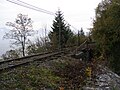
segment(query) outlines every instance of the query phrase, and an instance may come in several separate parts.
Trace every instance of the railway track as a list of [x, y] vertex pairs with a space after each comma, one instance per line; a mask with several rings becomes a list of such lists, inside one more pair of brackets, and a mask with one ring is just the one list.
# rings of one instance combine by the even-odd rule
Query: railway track
[[14, 59], [3, 61], [0, 62], [0, 72], [1, 72], [11, 69], [15, 68], [19, 66], [23, 65], [36, 61], [44, 61], [45, 58], [49, 58], [54, 56], [55, 57], [57, 55], [59, 55], [64, 52], [61, 51], [59, 52], [50, 52], [38, 54], [24, 57], [20, 58]]
[[[3, 71], [9, 70], [10, 69], [15, 68], [19, 66], [23, 65], [36, 61], [45, 61], [45, 58], [49, 58], [49, 61], [50, 60], [54, 58], [55, 58], [56, 55], [60, 56], [61, 53], [63, 53], [63, 51], [58, 51], [60, 52], [47, 52], [33, 55], [29, 56], [22, 57], [20, 58], [14, 59], [3, 61], [0, 62], [0, 73]], [[73, 53], [73, 49], [72, 52], [71, 51], [69, 48], [64, 48], [66, 49], [63, 49], [65, 54], [69, 54], [71, 52], [72, 53]], [[48, 57], [52, 57], [50, 58]]]

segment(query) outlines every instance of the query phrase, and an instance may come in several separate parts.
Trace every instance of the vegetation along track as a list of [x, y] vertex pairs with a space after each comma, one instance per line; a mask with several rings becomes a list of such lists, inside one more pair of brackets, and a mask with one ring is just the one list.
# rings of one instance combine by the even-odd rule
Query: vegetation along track
[[54, 56], [59, 55], [64, 52], [61, 51], [59, 52], [51, 52], [47, 53], [49, 52], [46, 53], [38, 54], [24, 57], [20, 58], [14, 59], [3, 61], [0, 62], [0, 72], [14, 68], [19, 66], [27, 64], [34, 61], [41, 60], [41, 61], [46, 58]]

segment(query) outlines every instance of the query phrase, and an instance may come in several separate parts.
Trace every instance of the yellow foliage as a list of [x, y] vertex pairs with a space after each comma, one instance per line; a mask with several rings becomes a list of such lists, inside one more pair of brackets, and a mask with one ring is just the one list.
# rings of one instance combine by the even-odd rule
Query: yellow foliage
[[87, 77], [91, 77], [91, 73], [92, 71], [91, 67], [87, 67], [86, 69], [86, 73]]

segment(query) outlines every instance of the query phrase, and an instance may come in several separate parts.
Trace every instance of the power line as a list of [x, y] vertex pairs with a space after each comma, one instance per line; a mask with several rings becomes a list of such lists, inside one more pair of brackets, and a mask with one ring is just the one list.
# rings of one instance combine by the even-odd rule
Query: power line
[[[50, 15], [54, 15], [55, 17], [55, 13], [51, 12], [41, 8], [34, 6], [22, 1], [18, 0], [6, 0], [8, 1], [15, 4], [28, 8], [33, 10], [45, 13]], [[59, 24], [59, 48], [61, 51], [61, 41], [60, 43], [61, 39], [61, 31], [60, 22]], [[65, 21], [68, 25], [77, 30], [76, 28], [71, 25], [66, 21]]]
[[[22, 1], [18, 0], [6, 0], [8, 1], [15, 4], [28, 8], [33, 10], [45, 13], [50, 15], [54, 15], [55, 17], [55, 13], [52, 12], [38, 7], [32, 5]], [[79, 29], [77, 29], [73, 26], [70, 24], [65, 20], [66, 23], [74, 29], [77, 30]]]
[[25, 7], [31, 9], [41, 12], [51, 15], [55, 15], [55, 13], [48, 11], [38, 7], [34, 6], [22, 1], [18, 0], [6, 0], [8, 1], [15, 4]]
[[[50, 15], [54, 15], [55, 17], [55, 13], [52, 12], [38, 7], [32, 5], [22, 1], [18, 0], [6, 0], [17, 5], [22, 6], [26, 8], [27, 8], [40, 12], [45, 13]], [[70, 27], [76, 30], [79, 30], [70, 24], [65, 20], [64, 20]]]
[[70, 24], [65, 20], [66, 23], [74, 29], [77, 30], [79, 29], [76, 28]]

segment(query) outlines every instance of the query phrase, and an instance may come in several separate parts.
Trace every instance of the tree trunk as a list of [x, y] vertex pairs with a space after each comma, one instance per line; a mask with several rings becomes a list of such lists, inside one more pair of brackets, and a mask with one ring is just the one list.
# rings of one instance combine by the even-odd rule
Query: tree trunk
[[22, 50], [23, 58], [25, 55], [25, 45], [23, 41], [22, 43]]

